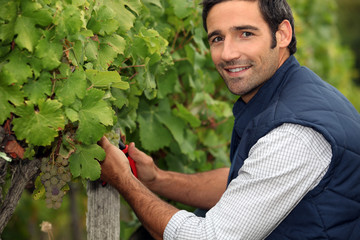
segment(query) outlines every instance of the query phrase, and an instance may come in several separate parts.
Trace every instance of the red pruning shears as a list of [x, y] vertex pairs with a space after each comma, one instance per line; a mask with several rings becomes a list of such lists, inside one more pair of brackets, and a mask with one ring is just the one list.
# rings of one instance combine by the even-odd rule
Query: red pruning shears
[[131, 168], [132, 172], [136, 178], [138, 178], [137, 171], [136, 167], [135, 162], [128, 154], [128, 145], [125, 145], [120, 139], [119, 144], [120, 151], [121, 149], [127, 157]]

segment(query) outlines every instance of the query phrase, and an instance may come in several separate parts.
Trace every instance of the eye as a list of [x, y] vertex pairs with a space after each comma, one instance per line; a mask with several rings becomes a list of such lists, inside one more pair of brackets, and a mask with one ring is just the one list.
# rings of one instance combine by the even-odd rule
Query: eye
[[219, 36], [215, 37], [211, 39], [211, 43], [217, 43], [223, 40], [223, 38]]
[[241, 36], [246, 38], [250, 37], [254, 35], [252, 32], [243, 32]]

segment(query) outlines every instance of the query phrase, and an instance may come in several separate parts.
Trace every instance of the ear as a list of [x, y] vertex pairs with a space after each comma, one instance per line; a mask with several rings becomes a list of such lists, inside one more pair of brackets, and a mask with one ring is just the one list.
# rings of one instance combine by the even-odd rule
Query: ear
[[278, 30], [276, 33], [277, 42], [279, 47], [282, 48], [287, 48], [289, 45], [292, 39], [292, 33], [293, 33], [291, 25], [289, 21], [287, 20], [285, 20], [279, 25]]

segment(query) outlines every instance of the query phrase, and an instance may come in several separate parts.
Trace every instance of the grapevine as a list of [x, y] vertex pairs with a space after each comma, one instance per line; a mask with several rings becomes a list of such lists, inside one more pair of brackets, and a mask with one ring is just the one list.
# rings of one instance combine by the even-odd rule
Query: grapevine
[[[0, 44], [0, 108], [2, 112], [0, 124], [6, 123], [12, 142], [12, 146], [19, 146], [16, 152], [7, 151], [15, 157], [25, 159], [42, 158], [40, 172], [34, 193], [36, 199], [45, 198], [48, 207], [59, 208], [70, 181], [74, 178], [89, 180], [97, 180], [100, 176], [100, 162], [106, 155], [97, 142], [105, 134], [118, 146], [119, 134], [113, 134], [115, 128], [125, 132], [125, 128], [133, 130], [137, 116], [135, 112], [142, 95], [146, 95], [148, 99], [153, 99], [156, 95], [155, 75], [164, 73], [165, 69], [173, 63], [167, 51], [167, 42], [156, 30], [146, 27], [139, 17], [146, 8], [139, 0], [128, 2], [108, 0], [92, 1], [45, 1], [41, 0], [33, 1], [0, 1], [6, 11], [0, 10]], [[1, 154], [4, 158], [9, 159], [6, 155]]]

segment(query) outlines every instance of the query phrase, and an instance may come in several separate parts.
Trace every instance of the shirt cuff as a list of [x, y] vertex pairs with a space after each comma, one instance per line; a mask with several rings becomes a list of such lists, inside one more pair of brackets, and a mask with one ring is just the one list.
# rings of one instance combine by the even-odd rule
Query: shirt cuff
[[196, 215], [194, 214], [184, 210], [181, 210], [174, 214], [168, 223], [166, 227], [163, 235], [163, 239], [166, 240], [176, 239], [178, 233], [177, 232], [178, 230], [181, 226], [188, 218], [193, 217]]

